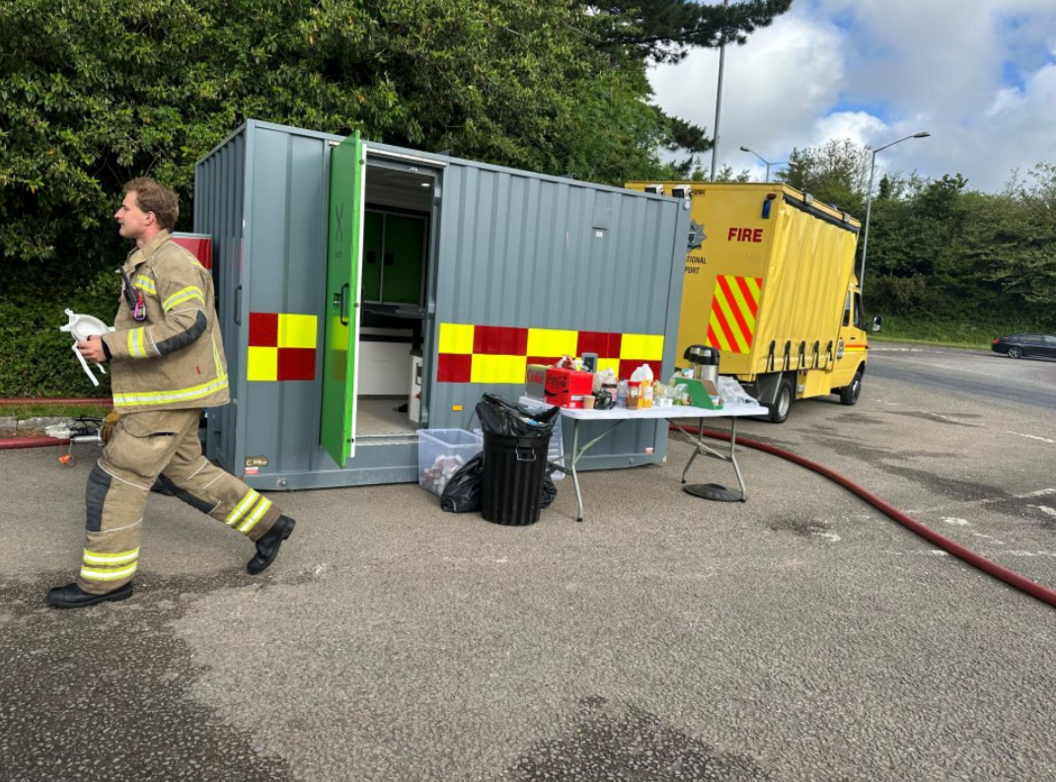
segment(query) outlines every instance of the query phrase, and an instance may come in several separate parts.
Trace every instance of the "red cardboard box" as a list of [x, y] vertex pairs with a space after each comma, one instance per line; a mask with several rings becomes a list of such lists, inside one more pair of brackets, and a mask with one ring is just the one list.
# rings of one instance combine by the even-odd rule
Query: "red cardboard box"
[[560, 407], [579, 409], [583, 407], [583, 397], [593, 393], [593, 375], [587, 372], [568, 369], [550, 368], [546, 372], [545, 389], [545, 402]]

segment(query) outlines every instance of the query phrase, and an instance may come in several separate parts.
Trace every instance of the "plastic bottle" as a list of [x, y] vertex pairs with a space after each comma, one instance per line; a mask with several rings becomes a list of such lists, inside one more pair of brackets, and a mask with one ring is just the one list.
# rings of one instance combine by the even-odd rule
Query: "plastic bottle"
[[617, 383], [615, 407], [622, 408], [626, 407], [626, 402], [628, 390], [628, 381], [622, 379]]

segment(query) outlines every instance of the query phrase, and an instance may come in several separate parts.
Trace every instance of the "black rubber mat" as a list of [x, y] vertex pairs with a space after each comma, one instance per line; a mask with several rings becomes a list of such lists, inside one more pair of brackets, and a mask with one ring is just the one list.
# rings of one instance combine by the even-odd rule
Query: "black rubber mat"
[[744, 501], [743, 495], [738, 491], [729, 489], [723, 485], [711, 483], [713, 484], [693, 484], [684, 486], [682, 490], [694, 496], [715, 501], [728, 502], [739, 502]]

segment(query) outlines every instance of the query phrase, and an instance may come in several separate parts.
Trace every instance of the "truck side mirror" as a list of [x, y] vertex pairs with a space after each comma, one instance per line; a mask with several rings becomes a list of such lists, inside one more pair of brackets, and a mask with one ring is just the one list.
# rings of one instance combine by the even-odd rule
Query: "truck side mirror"
[[872, 328], [870, 329], [874, 332], [877, 332], [881, 331], [883, 322], [883, 316], [874, 316], [872, 323]]

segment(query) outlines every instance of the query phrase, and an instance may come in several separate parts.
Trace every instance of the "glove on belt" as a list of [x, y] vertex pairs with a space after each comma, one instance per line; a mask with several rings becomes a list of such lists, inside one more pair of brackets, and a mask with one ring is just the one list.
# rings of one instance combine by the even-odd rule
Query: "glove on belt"
[[120, 413], [113, 411], [104, 418], [99, 430], [99, 435], [103, 444], [108, 443], [112, 436], [114, 428], [121, 417]]

